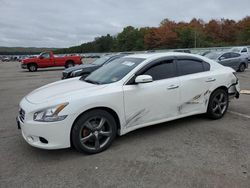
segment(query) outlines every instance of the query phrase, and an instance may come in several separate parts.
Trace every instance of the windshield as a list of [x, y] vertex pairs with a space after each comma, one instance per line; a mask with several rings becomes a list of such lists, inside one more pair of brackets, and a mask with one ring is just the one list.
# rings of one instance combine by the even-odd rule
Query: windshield
[[92, 73], [87, 77], [86, 77], [85, 81], [90, 83], [97, 84], [107, 84], [119, 81], [138, 65], [143, 61], [146, 59], [140, 58], [120, 58], [113, 61], [108, 64], [103, 66]]
[[241, 48], [232, 48], [231, 51], [234, 52], [240, 52]]
[[110, 57], [111, 56], [104, 56], [94, 61], [93, 64], [101, 66], [101, 65], [107, 61]]
[[211, 52], [211, 53], [206, 54], [205, 57], [207, 57], [207, 58], [215, 60], [216, 59], [220, 56], [220, 53]]

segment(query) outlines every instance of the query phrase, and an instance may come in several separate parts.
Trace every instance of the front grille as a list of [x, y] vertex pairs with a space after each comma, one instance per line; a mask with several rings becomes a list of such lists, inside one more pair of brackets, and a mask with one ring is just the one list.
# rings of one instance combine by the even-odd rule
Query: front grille
[[24, 110], [20, 108], [19, 113], [19, 117], [22, 122], [24, 121], [25, 117], [25, 111]]

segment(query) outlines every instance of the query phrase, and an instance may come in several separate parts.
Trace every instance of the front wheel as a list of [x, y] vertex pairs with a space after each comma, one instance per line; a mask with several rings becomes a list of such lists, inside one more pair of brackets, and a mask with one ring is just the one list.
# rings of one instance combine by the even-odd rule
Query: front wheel
[[93, 110], [83, 114], [75, 123], [71, 133], [72, 143], [73, 145], [78, 151], [83, 152], [90, 154], [98, 153], [105, 150], [106, 149], [111, 145], [116, 136], [117, 130], [116, 122], [114, 118], [111, 114], [106, 111], [102, 110]]
[[246, 67], [243, 63], [241, 63], [238, 70], [240, 72], [244, 72]]
[[35, 64], [30, 64], [29, 66], [28, 64], [28, 69], [30, 72], [34, 72], [37, 71], [37, 65]]
[[228, 94], [225, 90], [221, 89], [217, 89], [211, 94], [209, 102], [207, 111], [207, 115], [212, 119], [219, 119], [223, 117], [227, 110], [229, 102], [228, 98]]

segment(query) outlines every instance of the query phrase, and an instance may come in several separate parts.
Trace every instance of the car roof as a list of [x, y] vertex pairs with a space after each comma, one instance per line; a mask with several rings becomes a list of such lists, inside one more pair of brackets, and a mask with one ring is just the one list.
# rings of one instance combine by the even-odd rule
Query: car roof
[[193, 57], [202, 58], [202, 56], [194, 54], [179, 52], [161, 52], [157, 53], [152, 53], [136, 54], [127, 56], [125, 57], [136, 58], [142, 58], [146, 59], [159, 58], [164, 57], [179, 56]]

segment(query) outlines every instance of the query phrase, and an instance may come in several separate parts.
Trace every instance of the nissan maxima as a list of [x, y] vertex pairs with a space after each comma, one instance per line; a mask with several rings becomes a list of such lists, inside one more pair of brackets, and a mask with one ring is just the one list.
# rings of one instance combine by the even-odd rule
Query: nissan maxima
[[108, 148], [112, 143], [117, 135], [121, 136], [131, 131], [144, 127], [197, 114], [204, 114], [213, 119], [218, 119], [223, 117], [227, 110], [230, 99], [239, 97], [239, 83], [237, 78], [233, 69], [228, 67], [223, 66], [214, 61], [202, 56], [184, 53], [171, 52], [169, 53], [139, 54], [123, 57], [113, 61], [95, 71], [86, 78], [74, 78], [60, 81], [49, 84], [35, 90], [26, 96], [21, 100], [19, 114], [17, 118], [18, 127], [20, 128], [23, 138], [32, 146], [44, 149], [55, 149], [71, 147], [72, 146], [79, 151], [91, 154], [100, 152]]

